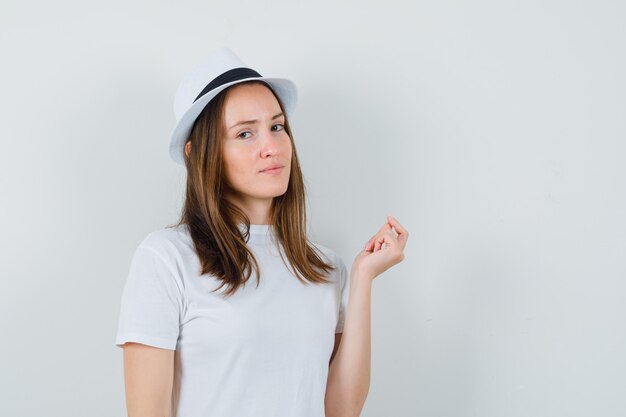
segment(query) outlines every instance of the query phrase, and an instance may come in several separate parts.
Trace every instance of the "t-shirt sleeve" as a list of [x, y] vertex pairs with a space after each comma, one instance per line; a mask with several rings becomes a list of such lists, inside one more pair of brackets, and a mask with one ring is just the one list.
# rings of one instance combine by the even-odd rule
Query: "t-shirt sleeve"
[[179, 334], [181, 313], [183, 304], [183, 298], [182, 289], [177, 281], [174, 270], [164, 259], [157, 250], [150, 247], [140, 245], [134, 252], [128, 276], [122, 293], [118, 327], [115, 344], [121, 348], [125, 342], [135, 342], [161, 348], [175, 350]]
[[349, 295], [350, 280], [349, 279], [349, 273], [345, 264], [341, 258], [338, 258], [339, 262], [340, 284], [341, 291], [340, 296], [339, 313], [335, 333], [343, 333], [343, 329], [345, 321]]

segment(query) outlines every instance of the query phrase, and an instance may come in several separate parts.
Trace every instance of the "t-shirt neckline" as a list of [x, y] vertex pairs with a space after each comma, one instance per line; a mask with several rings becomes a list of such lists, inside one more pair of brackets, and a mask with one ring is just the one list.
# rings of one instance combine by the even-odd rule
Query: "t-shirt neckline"
[[[249, 243], [254, 243], [258, 244], [269, 243], [274, 241], [276, 235], [273, 224], [250, 224], [250, 235], [247, 241]], [[246, 231], [246, 225], [241, 223], [237, 225], [243, 236]], [[185, 230], [189, 236], [189, 226], [186, 224], [184, 224]]]
[[274, 225], [270, 224], [250, 224], [250, 231], [249, 235], [247, 239], [245, 238], [246, 228], [246, 224], [238, 224], [239, 229], [246, 240], [246, 243], [252, 245], [260, 245], [264, 246], [276, 244], [276, 234], [274, 230]]
[[[250, 233], [259, 234], [267, 234], [272, 232], [273, 230], [273, 225], [271, 224], [250, 224]], [[244, 224], [238, 224], [238, 226], [242, 232], [242, 233], [246, 231], [246, 225]]]

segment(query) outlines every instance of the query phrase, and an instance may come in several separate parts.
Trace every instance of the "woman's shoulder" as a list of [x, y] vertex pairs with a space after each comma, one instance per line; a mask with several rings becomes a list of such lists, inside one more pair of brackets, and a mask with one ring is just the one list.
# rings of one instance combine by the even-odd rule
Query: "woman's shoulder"
[[330, 248], [317, 242], [311, 241], [311, 242], [326, 258], [326, 260], [331, 262], [335, 265], [337, 266], [341, 264], [343, 262], [341, 258], [338, 254], [337, 252]]
[[172, 255], [176, 253], [186, 252], [193, 249], [193, 245], [189, 233], [188, 226], [184, 224], [182, 225], [167, 226], [150, 232], [141, 240], [138, 247], [148, 248], [159, 253], [163, 256]]

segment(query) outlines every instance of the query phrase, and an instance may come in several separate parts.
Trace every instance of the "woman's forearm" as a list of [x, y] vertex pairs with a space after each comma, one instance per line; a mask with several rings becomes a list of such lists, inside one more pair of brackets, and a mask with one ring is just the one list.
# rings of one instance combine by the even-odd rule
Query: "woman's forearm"
[[325, 401], [326, 417], [359, 417], [368, 393], [370, 384], [371, 352], [371, 303], [372, 279], [351, 270], [349, 298], [341, 341], [334, 358], [330, 364]]

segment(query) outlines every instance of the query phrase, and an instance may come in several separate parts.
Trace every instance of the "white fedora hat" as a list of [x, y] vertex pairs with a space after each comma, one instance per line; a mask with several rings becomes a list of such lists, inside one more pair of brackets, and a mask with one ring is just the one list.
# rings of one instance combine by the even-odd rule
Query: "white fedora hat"
[[174, 111], [176, 119], [176, 124], [171, 134], [169, 150], [170, 156], [175, 162], [184, 165], [184, 147], [195, 121], [207, 104], [220, 92], [230, 86], [239, 83], [252, 80], [261, 80], [268, 84], [273, 91], [280, 99], [288, 118], [292, 115], [297, 101], [297, 89], [295, 84], [288, 79], [263, 77], [256, 71], [245, 65], [229, 48], [223, 47], [212, 52], [185, 76], [177, 89], [174, 101]]

